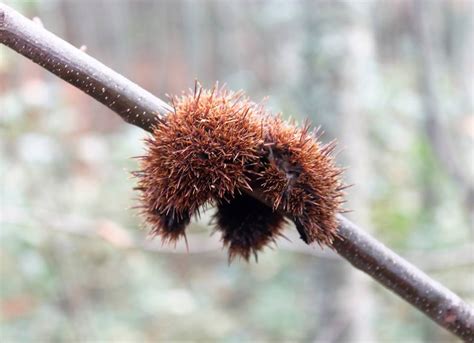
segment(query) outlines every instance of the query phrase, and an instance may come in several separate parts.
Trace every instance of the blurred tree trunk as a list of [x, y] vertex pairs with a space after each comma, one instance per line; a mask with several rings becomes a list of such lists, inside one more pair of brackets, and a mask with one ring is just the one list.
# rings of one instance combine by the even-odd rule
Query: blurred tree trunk
[[[368, 125], [370, 106], [375, 89], [375, 67], [374, 38], [368, 22], [368, 17], [370, 8], [367, 4], [357, 5], [353, 3], [347, 7], [349, 21], [340, 33], [344, 41], [344, 50], [341, 59], [341, 66], [338, 77], [339, 81], [339, 107], [341, 131], [341, 143], [343, 150], [343, 160], [348, 169], [346, 173], [346, 182], [354, 185], [347, 198], [347, 208], [354, 211], [349, 216], [367, 230], [371, 229], [370, 214], [370, 190], [372, 177]], [[350, 315], [350, 327], [346, 338], [352, 342], [371, 342], [375, 341], [373, 330], [373, 315], [374, 309], [373, 298], [368, 277], [352, 268], [347, 274], [345, 300], [347, 301], [346, 310]]]
[[[474, 185], [472, 181], [472, 156], [468, 157], [469, 162], [466, 161], [466, 157], [462, 155], [461, 148], [466, 138], [459, 132], [455, 133], [443, 122], [443, 104], [440, 100], [438, 86], [443, 80], [440, 76], [440, 68], [444, 56], [439, 56], [443, 51], [440, 36], [444, 35], [446, 30], [443, 26], [444, 12], [445, 8], [438, 3], [425, 2], [419, 1], [414, 1], [411, 14], [414, 28], [413, 37], [418, 52], [417, 61], [417, 79], [420, 95], [423, 118], [423, 129], [430, 143], [433, 154], [437, 159], [442, 167], [449, 176], [458, 186], [464, 198], [465, 211], [472, 221], [474, 214]], [[429, 28], [427, 18], [431, 18]]]

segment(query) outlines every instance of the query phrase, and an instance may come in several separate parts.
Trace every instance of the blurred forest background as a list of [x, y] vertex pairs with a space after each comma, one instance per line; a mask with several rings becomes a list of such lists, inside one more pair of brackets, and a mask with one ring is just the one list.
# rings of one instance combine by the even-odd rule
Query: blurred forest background
[[[238, 261], [230, 264], [209, 224], [211, 210], [191, 226], [189, 254], [183, 245], [163, 248], [158, 240], [147, 240], [147, 231], [131, 207], [135, 205], [134, 181], [129, 173], [138, 167], [133, 157], [143, 153], [144, 131], [125, 123], [111, 111], [28, 60], [1, 45], [0, 72], [0, 167], [1, 171], [0, 254], [0, 341], [5, 342], [149, 342], [182, 340], [236, 342], [376, 342], [444, 342], [456, 340], [396, 296], [387, 291], [327, 249], [304, 247], [291, 225], [286, 232], [293, 242], [280, 241], [278, 248], [260, 254], [259, 263]], [[139, 1], [111, 0], [63, 1], [55, 0], [33, 1], [7, 0], [8, 4], [31, 18], [37, 15], [48, 29], [78, 47], [85, 45], [89, 54], [162, 98], [193, 86], [195, 77], [208, 87], [218, 80], [233, 89], [244, 89], [256, 102], [268, 95], [268, 107], [301, 120], [307, 118], [326, 129], [324, 140], [339, 139], [339, 163], [349, 168], [344, 177], [355, 186], [348, 190], [349, 216], [383, 242], [467, 300], [474, 304], [474, 229], [473, 2], [468, 0], [424, 1]]]

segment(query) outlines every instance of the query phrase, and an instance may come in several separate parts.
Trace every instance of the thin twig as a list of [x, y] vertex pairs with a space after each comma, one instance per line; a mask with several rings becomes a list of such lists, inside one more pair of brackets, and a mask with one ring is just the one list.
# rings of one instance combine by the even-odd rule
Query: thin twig
[[[67, 215], [63, 216], [54, 211], [35, 207], [33, 212], [26, 213], [26, 208], [15, 206], [4, 206], [0, 218], [0, 224], [24, 225], [24, 218], [28, 217], [35, 222], [40, 223], [43, 229], [81, 236], [88, 236], [92, 238], [101, 238], [107, 240], [105, 236], [100, 236], [101, 228], [106, 227], [115, 228], [128, 243], [122, 245], [132, 245], [139, 249], [144, 243], [142, 239], [136, 240], [129, 233], [131, 229], [125, 228], [110, 220], [101, 220]], [[422, 265], [423, 269], [435, 272], [446, 272], [461, 268], [474, 268], [474, 245], [468, 243], [455, 249], [441, 249], [433, 251], [425, 251], [421, 250], [400, 252], [404, 259], [414, 261]], [[187, 234], [189, 241], [189, 250], [182, 242], [178, 242], [176, 247], [172, 246], [162, 246], [160, 242], [155, 240], [146, 240], [147, 247], [143, 250], [159, 253], [194, 254], [222, 250], [222, 245], [219, 241], [219, 235], [209, 235], [198, 233]], [[278, 238], [275, 248], [289, 252], [305, 255], [310, 255], [330, 261], [342, 261], [332, 249], [322, 249], [318, 246], [309, 246], [300, 240], [294, 226], [288, 225], [291, 232], [285, 233], [286, 238]], [[209, 222], [210, 216], [194, 224], [205, 229], [205, 222]]]
[[[129, 234], [130, 230], [121, 226], [116, 222], [109, 220], [97, 220], [86, 218], [67, 215], [63, 216], [53, 211], [35, 209], [27, 215], [23, 207], [7, 206], [2, 209], [2, 214], [0, 217], [0, 224], [24, 225], [24, 218], [28, 217], [36, 223], [45, 224], [40, 226], [42, 229], [84, 237], [97, 238], [103, 239], [120, 248], [126, 248], [141, 249], [148, 252], [179, 254], [195, 254], [219, 251], [222, 250], [221, 236], [217, 233], [210, 235], [198, 233], [187, 233], [187, 237], [189, 241], [189, 248], [182, 242], [178, 242], [176, 246], [162, 245], [158, 240], [142, 239], [136, 239]], [[334, 251], [304, 244], [299, 238], [295, 232], [288, 234], [288, 238], [282, 238], [278, 239], [274, 247], [289, 252], [314, 256], [331, 261], [341, 261]], [[202, 222], [196, 225], [201, 228], [205, 224]]]
[[[0, 4], [0, 41], [4, 44], [75, 86], [116, 112], [126, 121], [150, 132], [154, 124], [162, 120], [171, 109], [170, 106], [96, 60], [21, 15], [7, 6]], [[452, 292], [435, 281], [367, 234], [361, 229], [342, 216], [339, 216], [339, 232], [341, 239], [334, 241], [334, 249], [353, 265], [371, 276], [377, 281], [400, 296], [442, 326], [465, 341], [474, 342], [474, 309]], [[258, 192], [251, 192], [252, 196], [267, 203]]]

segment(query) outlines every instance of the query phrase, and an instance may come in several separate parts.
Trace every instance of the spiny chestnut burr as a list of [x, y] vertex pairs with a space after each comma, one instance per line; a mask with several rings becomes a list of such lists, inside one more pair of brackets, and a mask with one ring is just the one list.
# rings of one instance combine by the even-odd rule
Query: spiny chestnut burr
[[[335, 143], [324, 145], [318, 141], [319, 135], [317, 131], [310, 131], [308, 124], [301, 128], [282, 119], [280, 115], [273, 115], [261, 105], [250, 101], [242, 91], [234, 92], [216, 86], [211, 90], [205, 90], [197, 84], [194, 91], [170, 98], [174, 111], [167, 116], [165, 121], [155, 126], [152, 136], [145, 140], [146, 152], [140, 159], [140, 170], [134, 173], [137, 178], [142, 212], [154, 235], [160, 236], [164, 242], [172, 243], [185, 236], [185, 230], [191, 219], [204, 206], [216, 206], [217, 210], [214, 219], [217, 231], [221, 232], [223, 244], [229, 249], [229, 259], [240, 256], [247, 260], [282, 234], [286, 216], [293, 221], [302, 239], [308, 244], [315, 242], [330, 246], [337, 235], [336, 215], [340, 210], [343, 199], [343, 186], [340, 180], [341, 169], [335, 166], [332, 155]], [[266, 205], [249, 195], [257, 189], [264, 198]]]

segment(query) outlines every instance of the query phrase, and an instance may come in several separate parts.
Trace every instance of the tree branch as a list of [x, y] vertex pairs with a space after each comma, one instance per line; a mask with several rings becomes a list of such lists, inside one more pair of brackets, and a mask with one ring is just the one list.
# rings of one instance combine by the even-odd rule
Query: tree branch
[[127, 122], [148, 131], [167, 113], [172, 110], [171, 106], [88, 55], [43, 28], [38, 24], [29, 20], [5, 5], [0, 3], [0, 36], [1, 42], [76, 87], [108, 107], [119, 115]]
[[[127, 122], [150, 132], [154, 123], [162, 121], [171, 108], [164, 102], [73, 46], [29, 20], [7, 6], [0, 4], [0, 42], [35, 62], [105, 105], [118, 114]], [[465, 341], [474, 342], [474, 309], [452, 292], [435, 281], [367, 234], [361, 229], [342, 216], [339, 216], [339, 233], [341, 237], [334, 242], [334, 249], [355, 267], [361, 270], [417, 308], [437, 323]], [[249, 194], [268, 204], [257, 191]]]

